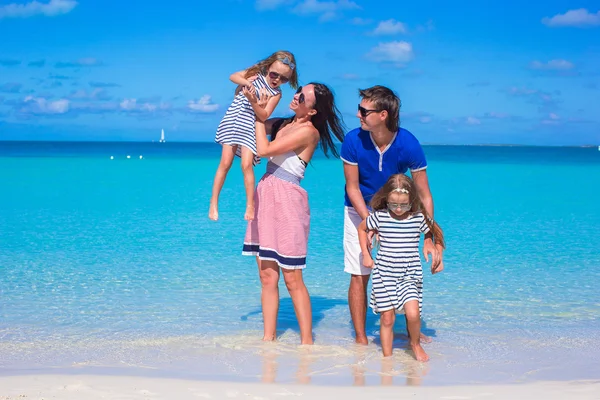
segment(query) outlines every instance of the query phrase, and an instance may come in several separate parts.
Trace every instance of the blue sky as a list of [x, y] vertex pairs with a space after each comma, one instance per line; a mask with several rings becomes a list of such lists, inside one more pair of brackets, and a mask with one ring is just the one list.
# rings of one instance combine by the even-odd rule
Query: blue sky
[[[318, 80], [332, 87], [348, 130], [358, 125], [354, 114], [359, 100], [357, 89], [379, 84], [391, 87], [402, 99], [401, 125], [414, 133], [423, 143], [467, 144], [506, 143], [545, 145], [600, 145], [600, 4], [596, 1], [549, 1], [535, 5], [520, 1], [494, 2], [486, 5], [472, 0], [413, 2], [362, 0], [290, 0], [150, 1], [0, 0], [0, 140], [157, 140], [163, 127], [169, 141], [212, 141], [216, 127], [233, 97], [234, 85], [227, 79], [232, 72], [246, 68], [278, 49], [292, 50], [297, 59], [300, 84]], [[282, 99], [274, 115], [287, 117], [293, 90], [284, 85]]]

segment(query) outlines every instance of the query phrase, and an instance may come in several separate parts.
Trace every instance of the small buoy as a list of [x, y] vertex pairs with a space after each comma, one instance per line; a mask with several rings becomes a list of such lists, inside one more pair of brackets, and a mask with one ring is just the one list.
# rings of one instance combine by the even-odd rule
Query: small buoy
[[114, 158], [114, 156], [110, 156], [110, 159], [113, 160]]
[[140, 154], [139, 159], [142, 159], [144, 157], [141, 155]]
[[127, 155], [127, 159], [130, 159], [130, 155]]

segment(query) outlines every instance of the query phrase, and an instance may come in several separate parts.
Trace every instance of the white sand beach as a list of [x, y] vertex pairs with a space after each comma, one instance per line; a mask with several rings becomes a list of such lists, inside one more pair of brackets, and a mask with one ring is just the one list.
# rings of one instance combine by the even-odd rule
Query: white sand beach
[[382, 399], [445, 399], [449, 400], [470, 399], [538, 399], [577, 400], [600, 399], [600, 380], [552, 382], [539, 382], [517, 385], [432, 386], [427, 387], [393, 386], [353, 387], [265, 384], [147, 378], [141, 377], [85, 375], [23, 375], [0, 377], [0, 400], [33, 399], [79, 400], [110, 399], [133, 400], [166, 399], [247, 399], [262, 400], [292, 398], [321, 399], [343, 398], [347, 400]]

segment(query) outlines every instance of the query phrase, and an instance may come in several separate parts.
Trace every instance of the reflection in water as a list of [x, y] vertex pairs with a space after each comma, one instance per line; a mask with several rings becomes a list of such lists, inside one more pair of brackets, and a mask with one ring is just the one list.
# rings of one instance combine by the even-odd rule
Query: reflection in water
[[[277, 358], [280, 354], [275, 343], [265, 343], [263, 348], [260, 352], [262, 359], [262, 369], [261, 382], [266, 383], [275, 383], [277, 378], [278, 368]], [[311, 383], [311, 366], [316, 358], [312, 353], [311, 346], [298, 346], [298, 364], [295, 376], [296, 377], [295, 381], [300, 384], [307, 384]]]

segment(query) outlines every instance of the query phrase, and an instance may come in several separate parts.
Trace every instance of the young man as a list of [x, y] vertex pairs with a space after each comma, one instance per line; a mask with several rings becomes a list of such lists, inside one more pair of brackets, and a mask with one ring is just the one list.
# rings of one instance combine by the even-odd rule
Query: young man
[[[344, 163], [344, 171], [346, 183], [345, 190], [344, 234], [344, 255], [345, 272], [351, 274], [348, 296], [349, 306], [358, 344], [368, 344], [365, 328], [367, 301], [366, 291], [371, 271], [362, 265], [362, 256], [358, 238], [357, 227], [369, 214], [368, 204], [375, 193], [387, 180], [393, 174], [410, 172], [427, 212], [433, 218], [433, 202], [426, 172], [427, 164], [424, 153], [418, 140], [408, 131], [399, 127], [400, 100], [389, 87], [375, 86], [359, 91], [361, 99], [357, 114], [361, 127], [350, 131], [345, 137], [341, 151], [341, 157]], [[434, 245], [430, 239], [425, 241], [423, 252], [433, 250], [433, 266], [437, 273], [443, 269], [441, 246], [433, 249]]]

